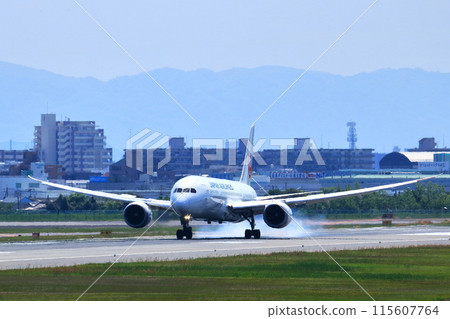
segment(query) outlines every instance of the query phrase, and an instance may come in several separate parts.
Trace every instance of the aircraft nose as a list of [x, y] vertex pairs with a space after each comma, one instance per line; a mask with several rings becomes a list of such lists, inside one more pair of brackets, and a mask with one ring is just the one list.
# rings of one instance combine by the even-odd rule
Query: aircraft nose
[[190, 204], [190, 200], [187, 195], [181, 194], [174, 198], [172, 205], [175, 210], [178, 214], [184, 214], [188, 212], [189, 202]]

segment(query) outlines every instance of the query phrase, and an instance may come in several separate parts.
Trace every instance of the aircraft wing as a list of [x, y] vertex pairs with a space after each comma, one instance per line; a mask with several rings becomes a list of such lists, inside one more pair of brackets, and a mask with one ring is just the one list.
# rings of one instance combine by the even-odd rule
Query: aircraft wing
[[285, 194], [276, 195], [260, 196], [256, 197], [256, 200], [261, 201], [261, 200], [276, 199], [288, 198], [295, 197], [299, 197], [299, 196], [303, 197], [309, 195], [319, 193], [323, 193], [320, 191], [312, 191], [310, 192], [301, 192]]
[[129, 202], [143, 202], [148, 205], [152, 207], [166, 209], [171, 209], [171, 204], [169, 200], [165, 200], [138, 198], [136, 196], [128, 194], [116, 194], [110, 193], [79, 188], [40, 180], [30, 176], [27, 176], [31, 179], [40, 183], [56, 188], [65, 190], [84, 194], [94, 196], [116, 200], [120, 201]]
[[306, 196], [300, 196], [291, 198], [279, 199], [256, 200], [248, 201], [237, 201], [229, 202], [228, 205], [229, 209], [236, 211], [246, 211], [251, 210], [255, 213], [261, 213], [265, 206], [269, 204], [275, 204], [278, 202], [284, 203], [291, 207], [299, 206], [321, 202], [348, 197], [363, 195], [382, 190], [390, 189], [405, 186], [436, 177], [437, 176], [431, 176], [425, 178], [390, 184], [367, 188], [358, 189], [324, 194], [314, 194]]

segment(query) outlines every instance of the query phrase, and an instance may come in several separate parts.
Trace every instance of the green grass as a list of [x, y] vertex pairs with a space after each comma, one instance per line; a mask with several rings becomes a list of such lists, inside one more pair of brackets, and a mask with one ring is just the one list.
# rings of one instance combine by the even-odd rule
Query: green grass
[[295, 214], [296, 216], [314, 219], [318, 217], [332, 220], [347, 219], [363, 219], [382, 218], [383, 213], [392, 213], [396, 219], [423, 218], [450, 218], [450, 213], [442, 210], [397, 210], [393, 209], [388, 211], [384, 210], [379, 210], [359, 212], [352, 212], [343, 210], [334, 212], [325, 210], [309, 211], [300, 211]]
[[[279, 253], [267, 255], [249, 255], [232, 257], [153, 262], [119, 263], [113, 266], [83, 298], [83, 300], [371, 300], [325, 253], [299, 253]], [[450, 246], [420, 247], [332, 252], [334, 258], [377, 300], [450, 300], [450, 269], [449, 262]], [[76, 300], [102, 272], [107, 268], [109, 264], [90, 264], [78, 266], [40, 269], [10, 270], [0, 271], [0, 300]]]
[[327, 229], [344, 228], [360, 228], [393, 227], [397, 227], [418, 226], [424, 225], [437, 226], [450, 226], [450, 221], [448, 220], [444, 220], [439, 222], [435, 222], [431, 223], [431, 221], [427, 220], [422, 220], [418, 222], [408, 223], [397, 223], [394, 219], [393, 224], [389, 225], [385, 225], [381, 224], [381, 222], [378, 224], [348, 224], [326, 225], [322, 225], [319, 227]]
[[38, 210], [40, 211], [16, 211], [0, 212], [0, 222], [19, 222], [50, 221], [104, 221], [123, 220], [123, 211], [101, 211], [103, 210], [95, 211], [60, 211], [59, 213], [56, 211]]
[[[51, 226], [47, 227], [43, 226], [44, 227], [26, 227], [4, 228], [0, 228], [0, 234], [24, 234], [19, 237], [0, 237], [0, 242], [14, 242], [42, 240], [68, 240], [88, 238], [102, 238], [106, 237], [111, 238], [138, 237], [145, 231], [145, 228], [141, 228], [137, 229], [129, 227], [119, 227], [115, 226], [109, 227], [102, 226], [90, 227], [55, 227]], [[179, 227], [173, 226], [155, 225], [145, 233], [145, 236], [163, 236], [174, 235]], [[105, 236], [100, 235], [100, 230], [111, 230], [113, 234]], [[31, 234], [35, 232], [40, 233], [40, 239], [33, 239]], [[88, 234], [72, 234], [74, 233], [90, 233]], [[52, 234], [48, 235], [50, 233], [61, 233], [56, 235]]]

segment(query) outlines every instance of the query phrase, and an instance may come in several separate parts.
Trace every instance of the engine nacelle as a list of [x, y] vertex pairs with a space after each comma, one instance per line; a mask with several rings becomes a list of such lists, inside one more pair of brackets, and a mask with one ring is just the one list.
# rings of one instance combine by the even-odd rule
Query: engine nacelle
[[152, 213], [150, 208], [145, 203], [141, 202], [133, 202], [126, 206], [123, 213], [125, 222], [131, 227], [136, 228], [140, 228], [144, 227], [149, 224], [152, 218]]
[[276, 228], [282, 228], [286, 226], [291, 222], [292, 218], [292, 212], [291, 208], [282, 202], [275, 202], [268, 205], [264, 208], [263, 214], [263, 218], [265, 222], [269, 227]]

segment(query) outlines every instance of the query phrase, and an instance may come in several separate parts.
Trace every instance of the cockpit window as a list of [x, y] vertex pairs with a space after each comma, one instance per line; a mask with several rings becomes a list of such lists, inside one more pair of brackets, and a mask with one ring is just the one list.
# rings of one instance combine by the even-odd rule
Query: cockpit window
[[196, 189], [194, 188], [176, 188], [175, 190], [174, 188], [174, 193], [182, 193], [180, 192], [187, 193], [197, 193]]

